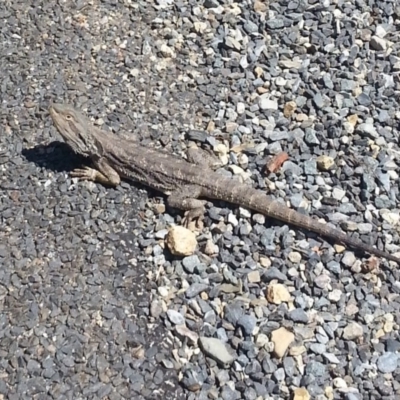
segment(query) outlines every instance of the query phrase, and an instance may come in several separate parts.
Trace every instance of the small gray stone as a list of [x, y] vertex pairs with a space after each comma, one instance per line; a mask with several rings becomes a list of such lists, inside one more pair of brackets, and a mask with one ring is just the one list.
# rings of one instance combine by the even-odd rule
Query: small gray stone
[[224, 315], [225, 319], [233, 325], [235, 326], [244, 314], [244, 311], [240, 305], [236, 303], [232, 303], [234, 304], [227, 304], [224, 309]]
[[186, 290], [185, 294], [187, 298], [192, 298], [196, 296], [202, 292], [207, 290], [208, 289], [208, 285], [200, 283], [194, 283]]
[[255, 23], [249, 20], [247, 20], [244, 24], [243, 26], [244, 30], [248, 33], [254, 33], [258, 32], [259, 26]]
[[300, 207], [303, 201], [303, 194], [301, 193], [296, 193], [290, 197], [290, 202], [293, 208], [297, 208]]
[[284, 368], [279, 368], [274, 372], [273, 376], [274, 374], [275, 379], [279, 382], [283, 381], [285, 378], [285, 372]]
[[320, 142], [318, 138], [315, 130], [310, 128], [307, 128], [305, 131], [305, 135], [304, 139], [307, 144], [312, 145], [316, 145], [320, 144]]
[[345, 252], [345, 253], [341, 261], [342, 261], [343, 264], [350, 267], [356, 262], [356, 258], [353, 252]]
[[252, 335], [252, 333], [256, 325], [257, 321], [257, 320], [254, 315], [249, 315], [245, 314], [240, 317], [237, 322], [237, 325], [241, 327], [247, 336]]
[[205, 0], [203, 4], [204, 7], [209, 9], [212, 8], [216, 8], [220, 5], [219, 4], [217, 0]]
[[278, 108], [278, 104], [276, 100], [270, 99], [266, 97], [260, 97], [259, 100], [259, 105], [260, 109], [265, 110], [267, 109], [272, 110], [277, 110]]
[[307, 324], [308, 322], [308, 317], [304, 310], [299, 308], [298, 308], [291, 311], [290, 310], [289, 317], [292, 321]]
[[193, 273], [197, 265], [200, 264], [200, 261], [197, 255], [193, 255], [183, 258], [182, 263], [183, 266], [188, 273]]
[[199, 338], [199, 344], [202, 349], [206, 355], [212, 358], [224, 367], [230, 364], [234, 361], [234, 357], [229, 353], [225, 345], [221, 340], [215, 338], [203, 337], [205, 336]]
[[273, 141], [277, 141], [288, 140], [290, 136], [288, 131], [276, 131], [278, 130], [274, 131], [269, 135], [269, 139]]
[[385, 51], [387, 48], [387, 41], [384, 39], [377, 36], [372, 36], [370, 42], [371, 48], [378, 51]]
[[379, 110], [378, 118], [379, 122], [383, 123], [384, 122], [388, 122], [391, 118], [387, 110]]
[[391, 373], [395, 371], [398, 366], [399, 356], [396, 354], [391, 352], [387, 352], [378, 358], [377, 363], [378, 370], [383, 373]]
[[368, 138], [375, 139], [379, 137], [379, 135], [375, 127], [370, 123], [360, 123], [356, 128], [355, 132], [363, 136], [370, 137]]
[[326, 346], [324, 344], [318, 343], [312, 343], [310, 346], [310, 350], [316, 354], [323, 354], [326, 350]]
[[357, 98], [357, 100], [360, 105], [368, 107], [372, 103], [371, 99], [367, 94], [363, 93], [361, 93]]
[[317, 108], [321, 109], [327, 104], [326, 100], [319, 91], [313, 98], [314, 103]]
[[168, 310], [167, 313], [169, 320], [176, 325], [182, 325], [185, 323], [185, 319], [184, 316], [177, 311], [175, 310]]
[[356, 82], [351, 80], [343, 79], [340, 82], [342, 91], [346, 91], [350, 92], [354, 90], [356, 86]]
[[317, 361], [310, 361], [306, 366], [306, 373], [309, 375], [316, 377], [321, 377], [325, 375], [326, 373], [326, 366], [323, 364]]
[[269, 29], [280, 29], [284, 27], [284, 23], [283, 19], [277, 18], [272, 18], [274, 19], [269, 19], [266, 23], [266, 24]]
[[284, 172], [289, 171], [296, 176], [301, 176], [302, 172], [302, 168], [300, 166], [293, 162], [289, 160], [284, 163], [281, 170]]
[[394, 339], [388, 338], [390, 339], [387, 339], [385, 344], [386, 346], [386, 351], [389, 352], [396, 352], [400, 350], [400, 341]]
[[358, 232], [363, 235], [368, 234], [372, 232], [373, 228], [372, 224], [368, 223], [359, 223], [358, 225], [357, 223]]
[[281, 282], [283, 282], [287, 280], [287, 277], [275, 267], [272, 267], [268, 269], [264, 275], [264, 278], [268, 281], [274, 280], [275, 279]]
[[307, 175], [315, 175], [318, 173], [316, 160], [315, 159], [311, 159], [304, 162], [303, 166], [304, 168], [304, 173]]
[[341, 362], [335, 355], [331, 353], [325, 353], [327, 352], [323, 353], [323, 357], [329, 361], [330, 363], [335, 364], [340, 364]]
[[161, 315], [163, 311], [161, 303], [157, 300], [153, 300], [151, 304], [150, 310], [150, 314], [153, 318], [157, 318]]

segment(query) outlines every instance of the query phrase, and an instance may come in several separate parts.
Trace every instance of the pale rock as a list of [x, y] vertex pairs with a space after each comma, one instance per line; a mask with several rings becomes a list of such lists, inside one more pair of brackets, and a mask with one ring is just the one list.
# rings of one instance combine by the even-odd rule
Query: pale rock
[[190, 343], [190, 344], [194, 344], [198, 342], [199, 337], [197, 333], [192, 331], [189, 329], [184, 325], [177, 325], [175, 328], [176, 332], [182, 337], [184, 337], [188, 339]]
[[310, 400], [311, 397], [307, 389], [302, 387], [303, 388], [296, 388], [293, 393], [293, 400]]
[[360, 337], [362, 337], [363, 333], [363, 327], [359, 324], [355, 322], [351, 322], [344, 328], [343, 333], [343, 338], [346, 340], [354, 340]]
[[167, 45], [166, 44], [162, 44], [160, 50], [162, 55], [166, 58], [171, 58], [175, 57], [175, 53], [174, 50]]
[[257, 347], [263, 347], [269, 343], [269, 341], [268, 336], [262, 333], [258, 333], [260, 334], [257, 334], [255, 343]]
[[281, 327], [271, 333], [271, 341], [274, 345], [274, 351], [273, 349], [274, 355], [278, 358], [282, 358], [286, 352], [291, 343], [294, 341], [295, 335], [284, 327]]
[[338, 289], [334, 289], [329, 293], [328, 298], [329, 300], [336, 303], [337, 302], [340, 300], [342, 293], [342, 291]]
[[259, 99], [259, 105], [260, 109], [264, 110], [268, 109], [273, 110], [277, 110], [278, 108], [278, 104], [276, 100], [273, 100], [263, 96], [262, 95]]
[[289, 253], [288, 257], [291, 262], [296, 264], [300, 263], [300, 262], [302, 258], [300, 253], [298, 252], [293, 251]]
[[242, 114], [245, 112], [245, 104], [241, 102], [238, 102], [236, 108], [236, 110], [237, 114], [241, 115]]
[[292, 101], [290, 101], [286, 103], [284, 107], [284, 112], [283, 112], [285, 117], [288, 118], [293, 115], [294, 111], [296, 110], [297, 106], [296, 102]]
[[250, 283], [257, 283], [261, 281], [260, 275], [259, 271], [250, 271], [247, 276]]
[[370, 44], [371, 48], [372, 48], [377, 51], [383, 51], [387, 50], [388, 44], [386, 40], [375, 35], [371, 37]]
[[215, 360], [219, 364], [225, 367], [225, 366], [230, 365], [234, 361], [234, 357], [229, 353], [224, 342], [216, 338], [206, 337], [199, 337], [199, 346], [207, 356]]
[[331, 169], [335, 164], [335, 162], [333, 158], [325, 155], [322, 155], [318, 157], [316, 161], [317, 162], [317, 166], [320, 170], [325, 171], [327, 171]]
[[173, 255], [182, 256], [188, 256], [193, 254], [197, 246], [197, 243], [195, 235], [193, 232], [181, 226], [173, 226], [169, 231], [166, 237], [166, 243], [169, 249]]
[[283, 302], [288, 302], [291, 298], [291, 296], [287, 288], [282, 284], [277, 283], [275, 284], [270, 284], [267, 289], [266, 297], [269, 302], [275, 304], [280, 304]]
[[333, 380], [333, 386], [336, 388], [347, 388], [347, 384], [345, 380], [342, 378], [338, 377], [334, 379]]
[[195, 21], [193, 24], [194, 29], [196, 32], [197, 33], [203, 33], [207, 28], [207, 23], [198, 21]]

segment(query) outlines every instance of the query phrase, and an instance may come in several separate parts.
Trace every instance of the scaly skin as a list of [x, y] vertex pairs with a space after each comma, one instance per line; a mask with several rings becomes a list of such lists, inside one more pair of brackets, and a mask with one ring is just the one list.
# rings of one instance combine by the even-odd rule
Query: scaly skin
[[371, 246], [340, 231], [289, 208], [267, 196], [261, 191], [221, 176], [212, 170], [203, 157], [193, 150], [188, 153], [189, 162], [179, 157], [157, 150], [141, 146], [138, 142], [123, 139], [94, 127], [86, 117], [68, 105], [53, 104], [49, 110], [54, 123], [62, 137], [74, 152], [90, 158], [94, 168], [85, 167], [72, 172], [71, 176], [102, 183], [107, 185], [116, 186], [120, 183], [121, 178], [142, 183], [168, 195], [168, 205], [186, 211], [186, 222], [202, 217], [204, 210], [204, 201], [198, 198], [218, 199], [239, 205], [292, 225], [303, 228], [357, 249], [400, 263], [399, 258]]

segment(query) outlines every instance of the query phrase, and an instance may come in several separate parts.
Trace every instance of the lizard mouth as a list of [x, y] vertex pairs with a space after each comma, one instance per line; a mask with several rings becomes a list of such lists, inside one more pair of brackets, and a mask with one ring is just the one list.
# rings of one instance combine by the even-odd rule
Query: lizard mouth
[[59, 126], [56, 116], [58, 115], [55, 109], [51, 104], [49, 108], [49, 113], [53, 121], [53, 122], [56, 126], [57, 127]]
[[55, 115], [57, 115], [57, 113], [54, 107], [52, 106], [54, 105], [50, 105], [49, 108], [49, 113], [53, 120], [54, 120]]

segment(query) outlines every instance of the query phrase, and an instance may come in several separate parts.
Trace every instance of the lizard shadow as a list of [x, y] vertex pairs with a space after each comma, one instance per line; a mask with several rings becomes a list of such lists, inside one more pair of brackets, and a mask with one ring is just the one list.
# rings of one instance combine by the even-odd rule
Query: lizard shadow
[[29, 161], [42, 168], [50, 169], [56, 172], [69, 172], [78, 167], [88, 164], [88, 159], [73, 152], [69, 146], [62, 142], [58, 141], [55, 141], [45, 145], [40, 144], [32, 148], [22, 150], [22, 155]]
[[[26, 159], [26, 160], [35, 164], [40, 168], [49, 169], [55, 172], [71, 172], [75, 169], [91, 165], [91, 159], [75, 153], [66, 143], [59, 141], [54, 141], [46, 145], [41, 144], [28, 149], [23, 149], [22, 154]], [[129, 186], [133, 186], [147, 191], [149, 198], [159, 198], [164, 196], [157, 191], [138, 182], [129, 182], [125, 180], [121, 180], [126, 189]], [[105, 187], [113, 187], [104, 184]]]

